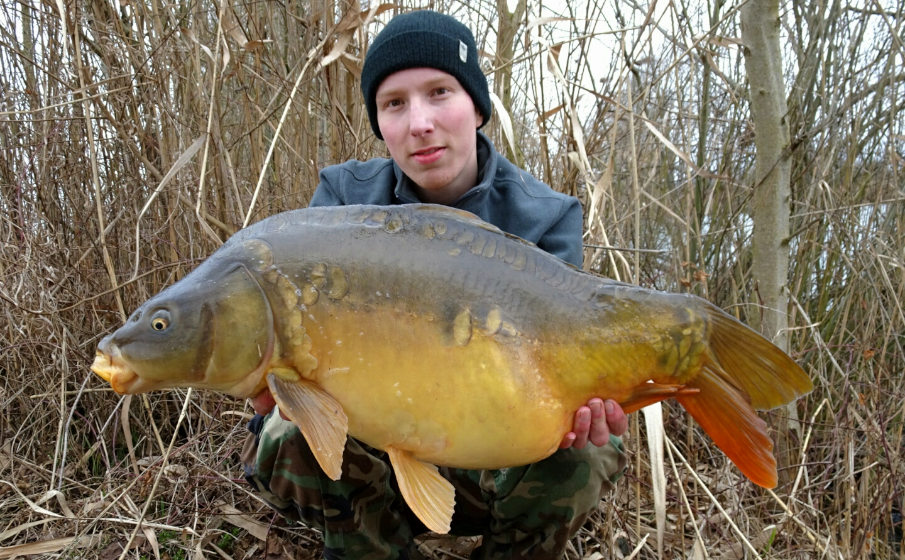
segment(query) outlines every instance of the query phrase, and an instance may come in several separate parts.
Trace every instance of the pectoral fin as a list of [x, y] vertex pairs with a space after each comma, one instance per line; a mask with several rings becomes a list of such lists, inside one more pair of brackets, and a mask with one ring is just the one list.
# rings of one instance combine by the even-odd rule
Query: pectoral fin
[[416, 459], [408, 452], [391, 447], [386, 449], [393, 467], [398, 485], [405, 501], [421, 521], [432, 531], [439, 533], [449, 533], [455, 502], [455, 492], [452, 484], [440, 475], [436, 466]]
[[348, 419], [340, 403], [317, 384], [300, 379], [290, 380], [270, 372], [267, 376], [267, 383], [279, 408], [298, 426], [320, 466], [331, 479], [336, 480], [340, 478], [344, 450], [348, 428]]

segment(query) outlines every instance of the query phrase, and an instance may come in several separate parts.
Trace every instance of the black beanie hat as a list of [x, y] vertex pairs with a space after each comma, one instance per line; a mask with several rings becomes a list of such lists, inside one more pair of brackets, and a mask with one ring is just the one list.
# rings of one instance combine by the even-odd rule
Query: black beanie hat
[[399, 15], [393, 18], [377, 36], [367, 51], [361, 77], [361, 88], [365, 100], [371, 127], [378, 138], [383, 139], [378, 126], [376, 100], [376, 93], [379, 86], [386, 77], [401, 70], [423, 67], [439, 69], [455, 77], [470, 95], [476, 108], [483, 117], [482, 126], [490, 119], [492, 109], [487, 81], [478, 62], [478, 55], [473, 34], [467, 27], [453, 17], [428, 10], [422, 10]]

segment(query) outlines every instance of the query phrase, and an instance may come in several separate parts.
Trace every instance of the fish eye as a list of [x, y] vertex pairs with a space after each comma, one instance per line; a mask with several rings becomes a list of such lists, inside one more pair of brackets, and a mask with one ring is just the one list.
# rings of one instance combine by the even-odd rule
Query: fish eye
[[170, 314], [165, 310], [159, 310], [153, 314], [150, 320], [150, 325], [153, 330], [159, 332], [165, 331], [169, 327], [170, 321]]

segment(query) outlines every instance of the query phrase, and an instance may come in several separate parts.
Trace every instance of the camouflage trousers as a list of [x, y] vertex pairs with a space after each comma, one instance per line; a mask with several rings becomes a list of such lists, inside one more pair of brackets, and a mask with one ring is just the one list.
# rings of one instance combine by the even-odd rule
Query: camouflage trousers
[[[257, 416], [249, 423], [250, 435], [241, 454], [247, 480], [269, 504], [287, 518], [297, 520], [323, 531], [325, 558], [364, 560], [419, 558], [412, 539], [427, 530], [402, 500], [386, 454], [349, 438], [345, 447], [341, 479], [333, 481], [323, 473], [296, 426], [273, 413], [265, 417]], [[621, 475], [626, 461], [620, 439], [614, 437], [608, 446], [561, 450], [539, 463], [521, 467], [481, 471], [440, 467], [441, 472], [456, 488], [456, 505], [450, 533], [460, 536], [483, 535], [482, 544], [470, 557], [482, 559], [561, 559], [568, 542]]]

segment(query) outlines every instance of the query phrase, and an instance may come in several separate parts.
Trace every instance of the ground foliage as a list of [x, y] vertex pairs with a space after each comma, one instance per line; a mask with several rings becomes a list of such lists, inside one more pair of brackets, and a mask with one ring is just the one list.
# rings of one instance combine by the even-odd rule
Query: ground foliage
[[[182, 276], [242, 225], [286, 209], [305, 206], [323, 165], [384, 152], [370, 132], [358, 93], [361, 49], [397, 7], [327, 2], [36, 2], [21, 0], [0, 6], [0, 447], [0, 557], [193, 558], [314, 558], [320, 549], [317, 532], [284, 523], [247, 490], [237, 460], [250, 410], [245, 403], [218, 395], [176, 390], [120, 399], [88, 371], [97, 343], [147, 297]], [[903, 178], [903, 8], [901, 3], [822, 1], [781, 5], [793, 168], [789, 339], [791, 352], [815, 380], [816, 390], [792, 406], [767, 413], [779, 446], [781, 485], [770, 493], [745, 481], [677, 406], [667, 406], [667, 521], [662, 558], [902, 558], [903, 477], [905, 225]], [[581, 197], [587, 213], [586, 266], [593, 271], [660, 289], [698, 293], [747, 321], [760, 311], [750, 268], [753, 139], [736, 2], [633, 4], [599, 0], [559, 8], [484, 2], [430, 4], [458, 16], [476, 30], [485, 68], [504, 106], [486, 131], [516, 161], [558, 189]], [[630, 471], [574, 541], [570, 558], [658, 557], [648, 457], [641, 422], [632, 420]], [[425, 549], [437, 557], [463, 558], [474, 543], [425, 542]]]

